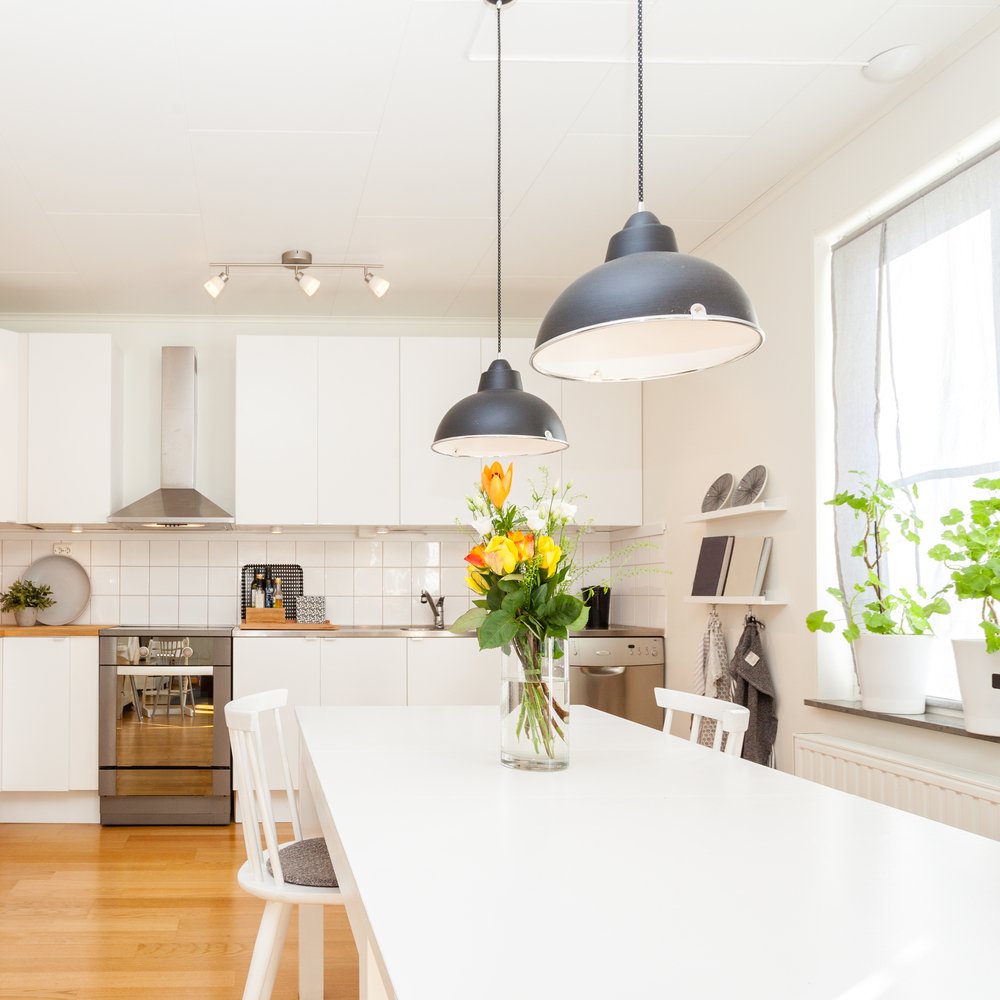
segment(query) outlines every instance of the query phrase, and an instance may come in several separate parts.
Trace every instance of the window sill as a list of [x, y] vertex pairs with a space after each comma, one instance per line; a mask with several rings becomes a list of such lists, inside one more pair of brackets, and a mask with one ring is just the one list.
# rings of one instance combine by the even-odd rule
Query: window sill
[[963, 720], [956, 716], [928, 712], [922, 715], [900, 715], [869, 711], [861, 709], [861, 701], [805, 699], [804, 704], [811, 707], [920, 728], [973, 739], [996, 743], [1000, 743], [1000, 737], [970, 733], [965, 729]]

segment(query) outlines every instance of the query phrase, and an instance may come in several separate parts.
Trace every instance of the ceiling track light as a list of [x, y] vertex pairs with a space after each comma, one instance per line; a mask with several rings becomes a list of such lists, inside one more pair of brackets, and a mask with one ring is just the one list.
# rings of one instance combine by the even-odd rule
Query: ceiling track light
[[502, 298], [501, 247], [502, 225], [501, 198], [501, 9], [515, 0], [484, 0], [489, 7], [496, 8], [497, 26], [497, 358], [481, 376], [477, 392], [461, 400], [449, 409], [440, 422], [432, 446], [435, 452], [448, 456], [485, 458], [547, 454], [568, 448], [567, 436], [559, 416], [544, 400], [523, 390], [521, 377], [502, 356]]
[[764, 337], [748, 294], [723, 268], [700, 257], [679, 253], [674, 231], [643, 208], [643, 109], [642, 0], [638, 0], [637, 56], [638, 72], [638, 210], [609, 241], [605, 262], [577, 279], [558, 296], [541, 322], [530, 365], [543, 374], [561, 379], [603, 381], [633, 381], [661, 378], [713, 368], [749, 355], [763, 343]]
[[383, 267], [381, 263], [317, 263], [313, 261], [311, 252], [295, 250], [283, 253], [280, 263], [242, 262], [222, 262], [209, 264], [211, 268], [222, 267], [223, 272], [207, 281], [204, 286], [207, 292], [215, 299], [220, 295], [229, 279], [229, 268], [266, 268], [283, 267], [293, 270], [295, 280], [306, 295], [312, 297], [321, 285], [321, 281], [313, 275], [306, 273], [306, 269], [335, 268], [355, 268], [363, 270], [365, 281], [376, 296], [380, 299], [389, 287], [389, 282], [383, 277], [371, 273]]

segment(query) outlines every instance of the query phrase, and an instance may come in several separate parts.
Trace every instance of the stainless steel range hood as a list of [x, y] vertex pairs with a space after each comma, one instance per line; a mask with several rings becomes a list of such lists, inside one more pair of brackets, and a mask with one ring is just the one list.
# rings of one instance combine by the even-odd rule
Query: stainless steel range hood
[[161, 355], [161, 487], [109, 516], [109, 523], [131, 528], [197, 528], [232, 529], [235, 518], [194, 488], [195, 460], [195, 391], [196, 361], [194, 347], [163, 347]]

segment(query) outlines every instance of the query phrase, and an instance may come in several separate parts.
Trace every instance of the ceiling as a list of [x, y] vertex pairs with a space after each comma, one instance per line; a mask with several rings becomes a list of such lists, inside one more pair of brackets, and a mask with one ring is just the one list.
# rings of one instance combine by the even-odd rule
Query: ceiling
[[[0, 1], [0, 313], [482, 317], [495, 316], [495, 14], [479, 0], [302, 0], [294, 4], [260, 0]], [[857, 0], [645, 0], [645, 205], [676, 230], [681, 250], [691, 250], [889, 94], [894, 87], [866, 82], [859, 69], [872, 56], [897, 44], [920, 43], [932, 58], [1000, 6], [993, 2]], [[636, 208], [635, 0], [523, 0], [504, 11], [504, 315], [539, 317], [567, 283], [603, 260], [607, 240]], [[392, 287], [381, 301], [370, 295], [358, 270], [318, 272], [322, 286], [311, 300], [300, 293], [286, 271], [237, 271], [217, 301], [202, 289], [215, 261], [276, 261], [289, 249], [310, 250], [317, 261], [383, 262]]]

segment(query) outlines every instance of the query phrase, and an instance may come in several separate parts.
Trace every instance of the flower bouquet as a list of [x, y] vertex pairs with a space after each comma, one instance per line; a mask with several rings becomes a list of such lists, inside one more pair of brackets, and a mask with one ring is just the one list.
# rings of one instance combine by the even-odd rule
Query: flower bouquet
[[532, 488], [533, 509], [523, 510], [507, 502], [513, 476], [512, 463], [505, 473], [499, 463], [484, 467], [477, 494], [465, 498], [474, 517], [472, 526], [482, 539], [467, 555], [468, 571], [466, 582], [477, 597], [472, 608], [452, 625], [452, 632], [477, 631], [480, 649], [502, 648], [504, 659], [501, 699], [501, 760], [510, 767], [557, 770], [568, 765], [569, 677], [564, 648], [569, 631], [584, 627], [589, 613], [582, 600], [568, 591], [575, 578], [573, 558], [578, 538], [566, 535], [577, 508], [569, 500], [570, 482], [560, 494], [558, 481], [550, 490], [546, 477], [540, 490]]

